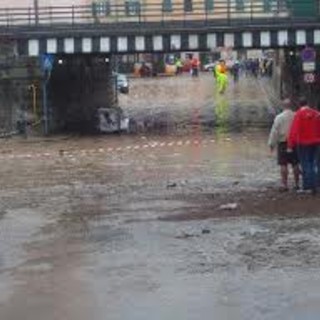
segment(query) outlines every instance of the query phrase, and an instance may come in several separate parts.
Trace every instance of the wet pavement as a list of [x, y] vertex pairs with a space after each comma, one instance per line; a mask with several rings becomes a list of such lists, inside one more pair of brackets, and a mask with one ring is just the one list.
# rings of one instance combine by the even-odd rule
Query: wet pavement
[[[0, 319], [64, 320], [207, 319], [319, 319], [320, 312], [319, 303], [320, 220], [318, 216], [320, 197], [298, 197], [293, 192], [283, 195], [277, 193], [278, 172], [275, 161], [266, 148], [267, 129], [255, 128], [230, 132], [223, 126], [214, 130], [208, 130], [201, 125], [192, 125], [164, 134], [130, 135], [90, 137], [64, 137], [3, 140], [0, 149], [0, 172], [2, 179], [0, 191]], [[127, 112], [142, 120], [144, 109], [136, 107], [135, 85], [143, 80], [132, 83], [132, 95], [121, 97], [123, 106], [127, 102]], [[188, 110], [193, 110], [193, 102], [181, 97], [170, 114], [174, 119], [181, 114], [179, 103]], [[257, 115], [272, 107], [264, 97], [259, 103]], [[221, 205], [236, 203], [237, 209], [222, 209]], [[234, 98], [226, 96], [228, 102], [236, 107]], [[188, 124], [187, 118], [181, 115], [181, 120]], [[161, 107], [149, 113], [162, 112]], [[208, 106], [202, 105], [199, 114]], [[202, 77], [195, 81], [207, 81]]]

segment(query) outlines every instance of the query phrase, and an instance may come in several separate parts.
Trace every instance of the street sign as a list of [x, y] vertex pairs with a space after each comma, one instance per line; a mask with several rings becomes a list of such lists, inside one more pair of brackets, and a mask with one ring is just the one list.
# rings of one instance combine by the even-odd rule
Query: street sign
[[303, 71], [304, 72], [309, 72], [307, 73], [314, 72], [316, 69], [316, 63], [314, 62], [304, 62], [302, 63]]
[[41, 56], [41, 66], [43, 73], [44, 79], [42, 87], [43, 94], [42, 92], [43, 98], [43, 107], [44, 133], [47, 135], [49, 131], [48, 107], [47, 98], [47, 84], [48, 84], [53, 66], [54, 60], [54, 56], [49, 54], [45, 54]]
[[307, 83], [314, 83], [315, 81], [315, 77], [314, 73], [305, 73], [304, 76], [304, 82]]
[[47, 54], [45, 54], [42, 56], [41, 63], [43, 71], [47, 71], [51, 72], [51, 71], [53, 67], [54, 58], [53, 55]]
[[304, 49], [303, 49], [301, 54], [301, 58], [303, 62], [314, 62], [316, 59], [316, 51], [312, 48], [306, 48]]

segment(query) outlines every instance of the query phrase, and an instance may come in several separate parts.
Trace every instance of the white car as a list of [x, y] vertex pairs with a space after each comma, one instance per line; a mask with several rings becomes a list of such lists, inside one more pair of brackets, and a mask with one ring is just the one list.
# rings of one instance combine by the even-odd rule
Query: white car
[[127, 94], [129, 93], [129, 82], [127, 76], [124, 74], [117, 73], [113, 72], [113, 77], [117, 78], [116, 79], [116, 82], [117, 90], [122, 93]]
[[213, 71], [217, 63], [215, 62], [211, 62], [213, 63], [209, 63], [205, 65], [204, 65], [203, 69], [204, 67], [204, 71]]
[[117, 86], [118, 90], [122, 93], [127, 94], [129, 93], [129, 83], [126, 75], [122, 74], [118, 74], [117, 77]]

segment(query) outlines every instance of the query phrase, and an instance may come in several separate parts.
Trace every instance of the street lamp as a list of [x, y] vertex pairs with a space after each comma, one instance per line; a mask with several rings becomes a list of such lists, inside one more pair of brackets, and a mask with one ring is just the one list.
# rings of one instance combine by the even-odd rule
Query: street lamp
[[34, 8], [35, 20], [35, 24], [38, 25], [39, 23], [39, 4], [38, 0], [34, 0]]

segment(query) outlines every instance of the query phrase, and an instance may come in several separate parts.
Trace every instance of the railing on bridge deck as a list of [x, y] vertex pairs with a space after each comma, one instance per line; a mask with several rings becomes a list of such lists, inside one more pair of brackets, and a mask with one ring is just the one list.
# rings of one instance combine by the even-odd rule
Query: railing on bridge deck
[[69, 25], [73, 26], [83, 24], [114, 24], [130, 23], [135, 25], [142, 26], [148, 23], [158, 23], [163, 25], [172, 23], [186, 25], [190, 22], [196, 22], [204, 25], [217, 24], [245, 24], [265, 22], [288, 21], [292, 21], [298, 19], [305, 19], [309, 21], [313, 19], [318, 19], [319, 15], [318, 1], [313, 0], [201, 0], [188, 1], [177, 3], [172, 1], [158, 0], [148, 3], [142, 3], [137, 0], [130, 2], [126, 1], [122, 4], [112, 4], [107, 1], [102, 3], [80, 6], [56, 6], [33, 8], [0, 8], [0, 26], [5, 27], [63, 25]]

